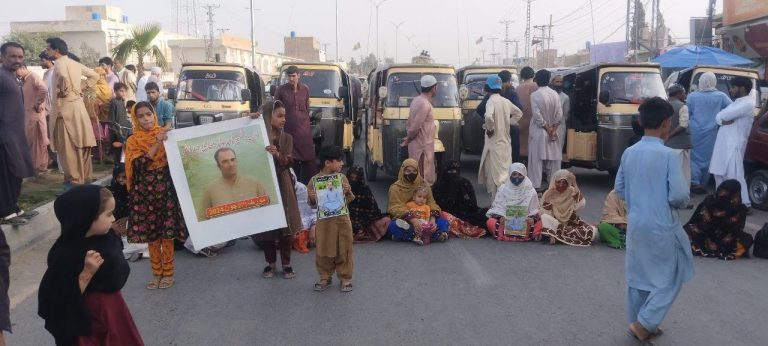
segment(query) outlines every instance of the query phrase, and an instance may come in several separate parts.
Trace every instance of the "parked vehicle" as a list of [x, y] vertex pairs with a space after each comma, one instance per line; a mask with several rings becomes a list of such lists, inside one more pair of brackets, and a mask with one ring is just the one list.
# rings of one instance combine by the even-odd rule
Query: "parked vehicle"
[[752, 129], [747, 145], [745, 156], [745, 168], [747, 176], [749, 197], [754, 208], [764, 210], [768, 210], [768, 111], [754, 121]]
[[660, 68], [657, 64], [605, 63], [583, 67], [564, 72], [564, 90], [570, 97], [572, 114], [567, 123], [566, 150], [563, 161], [569, 165], [608, 171], [613, 175], [617, 171], [623, 151], [628, 147], [630, 139], [633, 135], [632, 122], [637, 120], [639, 104], [649, 98], [657, 96], [667, 98], [660, 74]]
[[353, 93], [350, 89], [353, 85], [349, 75], [338, 65], [330, 63], [284, 63], [281, 68], [281, 85], [287, 83], [287, 77], [284, 71], [290, 66], [296, 66], [299, 70], [300, 82], [308, 86], [310, 99], [310, 112], [312, 119], [313, 135], [317, 153], [323, 145], [335, 145], [340, 147], [345, 151], [346, 164], [350, 166], [353, 164], [353, 125], [356, 103], [353, 99]]
[[721, 91], [729, 95], [730, 82], [737, 76], [747, 77], [753, 80], [753, 88], [756, 99], [755, 115], [757, 115], [761, 105], [761, 91], [757, 83], [759, 76], [758, 72], [753, 69], [726, 66], [698, 65], [693, 67], [672, 73], [667, 79], [665, 83], [667, 87], [673, 83], [681, 84], [690, 94], [698, 89], [698, 81], [702, 74], [706, 72], [713, 72], [717, 79], [717, 83], [716, 88]]
[[221, 63], [183, 63], [181, 69], [177, 88], [168, 88], [168, 99], [174, 102], [175, 127], [180, 128], [205, 124], [247, 116], [252, 112], [256, 112], [265, 101], [264, 83], [258, 73], [239, 64]]
[[513, 66], [468, 66], [462, 68], [457, 71], [457, 79], [461, 84], [459, 88], [459, 94], [461, 98], [462, 120], [462, 126], [461, 137], [464, 151], [473, 154], [478, 154], [482, 153], [484, 142], [484, 131], [482, 127], [484, 123], [484, 116], [476, 113], [477, 108], [485, 96], [484, 86], [486, 81], [489, 76], [496, 75], [503, 70], [509, 70], [514, 76], [518, 74], [517, 67]]
[[427, 73], [437, 78], [437, 93], [433, 100], [433, 114], [437, 128], [435, 144], [436, 165], [438, 169], [443, 161], [460, 160], [461, 148], [461, 111], [454, 68], [449, 65], [423, 64], [394, 64], [396, 65], [381, 66], [369, 74], [369, 102], [367, 114], [363, 119], [366, 147], [364, 166], [368, 180], [376, 180], [379, 167], [383, 168], [387, 175], [397, 176], [401, 163], [408, 157], [406, 148], [399, 147], [406, 134], [406, 125], [412, 100], [420, 94], [420, 78]]

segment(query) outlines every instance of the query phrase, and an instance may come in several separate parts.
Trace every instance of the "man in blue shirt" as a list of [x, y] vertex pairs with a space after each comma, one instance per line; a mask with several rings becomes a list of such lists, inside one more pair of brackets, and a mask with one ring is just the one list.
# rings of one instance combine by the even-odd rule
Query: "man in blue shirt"
[[167, 129], [171, 129], [173, 125], [173, 105], [169, 102], [163, 99], [158, 85], [154, 82], [148, 82], [145, 87], [148, 99], [154, 108], [157, 116], [159, 125]]
[[675, 110], [671, 105], [657, 96], [644, 102], [639, 108], [641, 125], [645, 128], [645, 134], [639, 142], [624, 151], [615, 182], [615, 192], [626, 201], [628, 216], [625, 263], [627, 286], [627, 314], [630, 333], [641, 342], [662, 334], [658, 328], [680, 291], [682, 284], [693, 277], [693, 263], [689, 239], [682, 227], [677, 209], [685, 207], [689, 201], [689, 187], [683, 175], [679, 157], [674, 150], [665, 146], [663, 140], [668, 136], [671, 126], [671, 117]]

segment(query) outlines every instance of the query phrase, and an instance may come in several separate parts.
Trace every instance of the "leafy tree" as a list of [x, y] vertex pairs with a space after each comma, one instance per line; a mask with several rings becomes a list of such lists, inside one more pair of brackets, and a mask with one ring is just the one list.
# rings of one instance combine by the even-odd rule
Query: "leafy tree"
[[84, 41], [79, 48], [79, 57], [81, 60], [80, 62], [84, 65], [89, 67], [94, 68], [98, 66], [98, 61], [100, 58], [98, 51], [88, 45]]
[[31, 32], [13, 31], [1, 38], [4, 42], [11, 41], [17, 42], [24, 47], [25, 55], [25, 60], [27, 64], [31, 65], [39, 61], [38, 55], [47, 48], [47, 44], [45, 40], [50, 37], [57, 37], [61, 35], [56, 32]]
[[168, 68], [167, 60], [160, 48], [152, 43], [161, 31], [161, 26], [158, 24], [146, 24], [148, 25], [138, 26], [132, 29], [132, 38], [126, 39], [113, 49], [113, 58], [126, 61], [131, 54], [135, 54], [137, 58], [137, 71], [144, 71], [144, 59], [148, 57], [153, 59], [157, 65], [163, 68]]

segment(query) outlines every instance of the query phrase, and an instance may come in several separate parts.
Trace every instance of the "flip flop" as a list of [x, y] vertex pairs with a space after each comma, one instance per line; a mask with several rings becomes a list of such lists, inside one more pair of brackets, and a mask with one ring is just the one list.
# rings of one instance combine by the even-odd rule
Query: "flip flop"
[[327, 290], [328, 288], [331, 284], [332, 279], [322, 279], [320, 280], [314, 284], [314, 291], [320, 292], [323, 291]]
[[29, 220], [38, 215], [39, 215], [39, 212], [35, 210], [31, 210], [31, 211], [26, 212], [22, 210], [18, 216], [19, 217], [28, 220]]
[[348, 292], [352, 292], [353, 288], [353, 286], [351, 282], [350, 283], [342, 284], [341, 284], [340, 288], [341, 292], [348, 293]]
[[175, 281], [173, 277], [162, 277], [164, 278], [160, 279], [158, 287], [160, 289], [167, 289], [173, 286], [175, 282]]
[[4, 219], [0, 220], [0, 224], [7, 224], [13, 226], [18, 226], [25, 225], [29, 223], [28, 220], [25, 219], [18, 216], [13, 217], [8, 219]]
[[160, 280], [163, 278], [159, 277], [155, 277], [150, 281], [148, 282], [146, 288], [149, 290], [156, 290], [159, 288]]

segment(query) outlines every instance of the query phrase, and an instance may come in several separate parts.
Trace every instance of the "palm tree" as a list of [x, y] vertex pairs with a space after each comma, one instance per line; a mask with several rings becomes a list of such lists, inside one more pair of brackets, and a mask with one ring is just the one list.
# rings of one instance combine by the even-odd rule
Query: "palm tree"
[[113, 49], [113, 58], [125, 61], [132, 53], [136, 54], [138, 62], [137, 67], [137, 72], [141, 74], [144, 70], [144, 58], [148, 56], [152, 58], [159, 67], [167, 68], [167, 60], [158, 46], [151, 44], [160, 32], [162, 27], [158, 24], [146, 24], [148, 25], [139, 26], [132, 29], [132, 38], [126, 39]]

